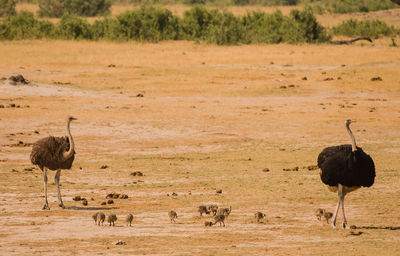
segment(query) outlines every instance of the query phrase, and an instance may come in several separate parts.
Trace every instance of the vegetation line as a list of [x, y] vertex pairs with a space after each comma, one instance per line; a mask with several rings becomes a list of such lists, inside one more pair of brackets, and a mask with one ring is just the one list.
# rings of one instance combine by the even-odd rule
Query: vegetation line
[[289, 15], [284, 15], [278, 10], [270, 14], [259, 11], [250, 12], [242, 16], [236, 16], [230, 12], [207, 8], [203, 6], [195, 6], [184, 12], [183, 17], [175, 16], [169, 9], [146, 5], [131, 11], [124, 12], [115, 17], [103, 17], [90, 24], [86, 19], [74, 14], [64, 14], [59, 22], [53, 23], [47, 20], [35, 18], [33, 13], [23, 11], [15, 15], [9, 15], [0, 22], [0, 40], [42, 39], [85, 40], [135, 41], [156, 42], [167, 40], [181, 40], [202, 41], [208, 43], [222, 45], [263, 43], [267, 44], [286, 43], [318, 43], [330, 41], [332, 35], [360, 36], [375, 38], [382, 36], [394, 36], [400, 34], [400, 30], [381, 21], [359, 21], [350, 19], [331, 29], [324, 27], [318, 23], [312, 9], [307, 7], [300, 11], [296, 9], [292, 10]]

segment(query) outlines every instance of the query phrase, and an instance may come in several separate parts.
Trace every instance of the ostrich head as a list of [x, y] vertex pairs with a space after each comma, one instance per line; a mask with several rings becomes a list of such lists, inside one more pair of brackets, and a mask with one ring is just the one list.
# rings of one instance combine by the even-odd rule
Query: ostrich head
[[348, 126], [352, 123], [356, 122], [356, 120], [348, 119], [347, 118], [345, 122], [346, 126]]
[[77, 118], [70, 116], [68, 118], [69, 123], [70, 122], [73, 120], [77, 120]]

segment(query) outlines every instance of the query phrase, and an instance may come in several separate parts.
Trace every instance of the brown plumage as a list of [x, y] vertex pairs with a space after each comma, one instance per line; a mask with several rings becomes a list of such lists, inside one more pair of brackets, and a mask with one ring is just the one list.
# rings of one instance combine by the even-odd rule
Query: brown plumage
[[50, 209], [48, 205], [47, 196], [47, 169], [54, 170], [56, 171], [55, 180], [57, 187], [59, 206], [65, 208], [63, 204], [59, 187], [59, 180], [61, 172], [61, 169], [70, 169], [74, 160], [75, 151], [74, 150], [74, 142], [72, 136], [70, 132], [70, 124], [72, 120], [77, 120], [73, 117], [69, 117], [67, 121], [67, 129], [68, 137], [56, 137], [50, 136], [39, 140], [33, 144], [32, 149], [30, 156], [32, 164], [36, 165], [43, 171], [44, 177], [44, 183], [45, 203], [42, 209]]
[[34, 143], [32, 147], [31, 155], [30, 156], [32, 164], [38, 165], [41, 170], [45, 167], [51, 170], [66, 169], [70, 169], [74, 160], [74, 152], [71, 157], [67, 159], [63, 159], [63, 152], [68, 151], [70, 147], [69, 140], [67, 136], [61, 137], [56, 137], [50, 136], [41, 139]]

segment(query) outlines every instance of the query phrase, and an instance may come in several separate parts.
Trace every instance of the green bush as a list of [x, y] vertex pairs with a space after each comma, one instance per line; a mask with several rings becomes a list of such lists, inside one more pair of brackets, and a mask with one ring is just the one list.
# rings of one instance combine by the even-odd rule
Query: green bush
[[324, 27], [323, 27], [317, 22], [316, 18], [313, 14], [312, 10], [309, 8], [305, 8], [303, 11], [293, 10], [290, 12], [290, 16], [294, 21], [303, 41], [310, 43], [317, 42], [322, 42], [326, 41], [330, 39], [326, 32]]
[[86, 20], [81, 18], [76, 15], [72, 14], [65, 14], [61, 19], [57, 26], [56, 30], [56, 34], [57, 38], [64, 39], [77, 39], [75, 40], [84, 39], [92, 39], [92, 31], [91, 26]]
[[317, 22], [315, 17], [310, 9], [306, 9], [302, 11], [292, 10], [289, 17], [283, 15], [281, 11], [278, 10], [270, 14], [263, 12], [257, 12], [249, 13], [242, 18], [243, 30], [245, 32], [243, 43], [278, 43], [285, 42], [292, 43], [309, 42], [307, 43], [324, 42], [330, 39], [323, 27]]
[[39, 16], [44, 17], [60, 17], [65, 14], [73, 14], [81, 16], [88, 16], [86, 17], [101, 15], [108, 15], [110, 12], [110, 8], [113, 0], [39, 0]]
[[385, 10], [398, 7], [393, 3], [389, 0], [303, 0], [304, 3], [311, 5], [314, 11], [317, 11], [317, 13], [322, 13], [326, 11], [332, 13], [341, 13], [366, 12], [382, 10]]
[[94, 28], [95, 37], [99, 38], [103, 35], [105, 39], [123, 41], [128, 40], [147, 41], [156, 42], [162, 40], [174, 40], [179, 39], [180, 31], [178, 17], [174, 16], [169, 10], [150, 6], [149, 7], [143, 6], [139, 9], [125, 12], [117, 16], [116, 19], [103, 19], [105, 20], [95, 22], [93, 26]]
[[224, 45], [235, 44], [239, 43], [242, 39], [242, 27], [239, 18], [235, 17], [232, 13], [226, 12], [221, 12], [216, 13], [215, 22], [211, 23], [209, 27], [206, 30], [204, 35], [202, 39], [209, 43], [214, 43], [220, 45]]
[[40, 17], [60, 17], [63, 15], [64, 11], [64, 4], [63, 0], [38, 0], [39, 5], [39, 9], [38, 14]]
[[47, 21], [40, 21], [35, 19], [33, 13], [23, 11], [14, 16], [9, 16], [3, 20], [3, 21], [0, 25], [0, 39], [12, 40], [29, 39], [40, 39], [46, 37], [50, 38], [54, 36], [55, 26], [51, 22]]
[[77, 14], [76, 15], [89, 17], [101, 15], [106, 15], [110, 14], [110, 8], [112, 4], [112, 0], [63, 0], [65, 9], [66, 12], [72, 14]]
[[368, 21], [370, 20], [360, 21], [354, 19], [350, 19], [345, 21], [334, 27], [332, 29], [333, 34], [337, 35], [356, 36], [366, 36], [374, 38], [378, 38], [380, 36], [392, 36], [396, 34], [400, 34], [400, 31], [393, 26], [389, 26], [384, 22], [378, 20]]
[[218, 22], [218, 10], [214, 9], [215, 10], [209, 10], [202, 6], [196, 6], [184, 12], [183, 17], [181, 21], [182, 32], [183, 32], [185, 38], [191, 40], [198, 39], [205, 40], [207, 34], [210, 27], [216, 25]]
[[15, 15], [16, 13], [15, 9], [16, 3], [16, 1], [14, 0], [0, 0], [0, 17], [12, 15]]

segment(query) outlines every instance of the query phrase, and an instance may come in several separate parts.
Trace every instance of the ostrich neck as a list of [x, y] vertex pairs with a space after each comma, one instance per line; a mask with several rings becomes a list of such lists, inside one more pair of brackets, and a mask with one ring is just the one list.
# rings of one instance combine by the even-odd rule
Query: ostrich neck
[[353, 152], [356, 151], [356, 141], [354, 136], [351, 130], [350, 129], [349, 124], [346, 124], [346, 128], [350, 136], [351, 140], [352, 150]]
[[70, 158], [74, 153], [74, 143], [70, 130], [70, 121], [68, 121], [67, 126], [67, 131], [70, 145], [69, 150], [64, 152], [63, 155], [63, 157], [65, 160]]

